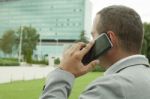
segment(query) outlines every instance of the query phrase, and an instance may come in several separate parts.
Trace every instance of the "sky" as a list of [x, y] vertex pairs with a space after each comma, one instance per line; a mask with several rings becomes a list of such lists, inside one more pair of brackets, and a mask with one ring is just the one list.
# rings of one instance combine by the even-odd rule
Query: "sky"
[[134, 10], [138, 12], [141, 17], [142, 21], [145, 22], [150, 22], [150, 1], [148, 0], [89, 0], [91, 1], [93, 5], [92, 18], [93, 20], [94, 18], [96, 13], [103, 8], [111, 5], [124, 5], [134, 9]]

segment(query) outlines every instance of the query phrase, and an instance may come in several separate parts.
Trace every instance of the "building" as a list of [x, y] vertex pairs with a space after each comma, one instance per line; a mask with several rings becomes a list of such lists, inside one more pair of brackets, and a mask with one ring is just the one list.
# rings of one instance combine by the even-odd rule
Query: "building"
[[92, 8], [91, 2], [88, 0], [1, 0], [0, 3], [0, 13], [1, 11], [0, 18], [0, 37], [2, 36], [3, 32], [7, 30], [8, 29], [16, 29], [20, 27], [21, 26], [30, 26], [35, 27], [40, 35], [40, 40], [34, 55], [41, 56], [49, 55], [50, 56], [60, 56], [61, 54], [68, 44], [72, 43], [80, 38], [81, 31], [83, 31], [84, 30], [86, 34], [89, 34], [91, 30], [91, 25], [92, 19], [91, 14]]

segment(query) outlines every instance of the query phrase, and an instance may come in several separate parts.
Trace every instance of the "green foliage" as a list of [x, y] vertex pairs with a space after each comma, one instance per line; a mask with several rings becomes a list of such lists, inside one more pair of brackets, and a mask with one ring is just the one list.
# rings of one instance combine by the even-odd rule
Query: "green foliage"
[[1, 58], [0, 61], [0, 66], [19, 66], [18, 59], [12, 58]]
[[85, 32], [83, 30], [80, 35], [80, 39], [76, 42], [83, 42], [87, 43], [88, 41], [85, 35]]
[[32, 64], [41, 64], [48, 65], [48, 61], [46, 60], [32, 60]]
[[0, 43], [0, 47], [2, 51], [6, 54], [12, 54], [14, 46], [15, 46], [16, 42], [17, 35], [16, 37], [15, 32], [14, 30], [7, 30], [3, 35], [1, 40]]
[[150, 62], [150, 23], [144, 23], [143, 27], [144, 25], [144, 37], [142, 49], [142, 54], [146, 55]]
[[55, 66], [56, 65], [60, 64], [60, 59], [58, 58], [57, 57], [54, 61]]
[[22, 45], [21, 49], [22, 47], [21, 51], [24, 59], [27, 63], [32, 63], [32, 59], [33, 51], [36, 50], [36, 46], [38, 42], [39, 38], [39, 34], [37, 33], [36, 29], [30, 26], [29, 27], [25, 26], [23, 27], [18, 29], [16, 33], [15, 32], [14, 30], [7, 30], [2, 37], [2, 39], [0, 41], [0, 49], [6, 54], [12, 54], [13, 51], [18, 48], [19, 49], [21, 34], [22, 31], [22, 44], [20, 45]]
[[17, 33], [18, 33], [18, 38], [20, 41], [21, 31], [22, 33], [22, 50], [21, 48], [22, 52], [21, 50], [22, 53], [20, 53], [24, 56], [24, 60], [28, 63], [32, 63], [32, 59], [33, 51], [36, 50], [36, 46], [39, 39], [39, 35], [36, 30], [36, 29], [30, 26], [29, 27], [25, 26], [23, 27], [21, 28], [23, 29], [19, 29]]

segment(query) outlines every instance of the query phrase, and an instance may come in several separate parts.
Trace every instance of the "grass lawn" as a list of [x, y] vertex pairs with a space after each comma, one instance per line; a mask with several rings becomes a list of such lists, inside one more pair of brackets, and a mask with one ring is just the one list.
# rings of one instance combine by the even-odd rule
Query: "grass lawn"
[[32, 80], [30, 81], [19, 81], [11, 83], [4, 84], [0, 84], [0, 99], [38, 99], [39, 96], [41, 92], [42, 88], [42, 87], [44, 84], [44, 80]]
[[[42, 79], [38, 80], [24, 81], [19, 81], [11, 83], [4, 84], [0, 84], [0, 99], [38, 99], [40, 94], [41, 94], [42, 88], [44, 84], [44, 80]], [[96, 72], [91, 72], [93, 73], [89, 73], [84, 76], [77, 78], [74, 85], [71, 96], [70, 95], [70, 99], [78, 99], [79, 94], [83, 91], [86, 86], [93, 80], [99, 76], [100, 76], [104, 73]]]

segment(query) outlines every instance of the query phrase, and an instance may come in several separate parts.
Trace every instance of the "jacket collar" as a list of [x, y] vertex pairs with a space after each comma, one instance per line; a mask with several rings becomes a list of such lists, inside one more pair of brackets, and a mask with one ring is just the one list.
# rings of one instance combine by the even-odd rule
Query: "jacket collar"
[[125, 68], [129, 67], [130, 66], [140, 65], [138, 64], [142, 65], [149, 66], [149, 63], [147, 58], [143, 55], [133, 55], [131, 56], [130, 56], [120, 60], [112, 65], [112, 66], [109, 67], [104, 74], [105, 75], [113, 74], [118, 72]]

